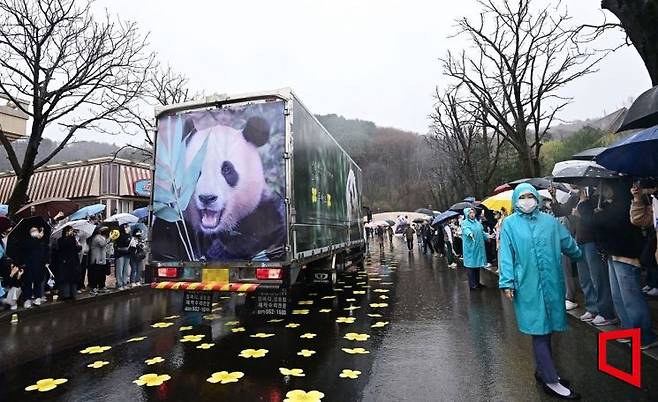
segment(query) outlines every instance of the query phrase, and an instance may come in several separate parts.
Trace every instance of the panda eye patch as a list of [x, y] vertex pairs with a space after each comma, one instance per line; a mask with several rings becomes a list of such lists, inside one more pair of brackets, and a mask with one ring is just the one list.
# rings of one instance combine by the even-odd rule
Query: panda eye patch
[[221, 169], [221, 173], [224, 178], [229, 185], [229, 186], [234, 187], [236, 186], [238, 182], [239, 176], [233, 164], [229, 161], [223, 161]]

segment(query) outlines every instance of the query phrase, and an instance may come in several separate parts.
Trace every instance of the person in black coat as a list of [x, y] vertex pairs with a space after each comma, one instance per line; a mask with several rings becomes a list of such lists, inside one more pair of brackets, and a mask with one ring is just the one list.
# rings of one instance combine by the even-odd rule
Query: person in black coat
[[49, 246], [43, 241], [44, 233], [44, 229], [39, 227], [32, 227], [30, 230], [30, 236], [22, 244], [20, 255], [19, 263], [24, 266], [25, 273], [23, 277], [23, 295], [25, 299], [24, 308], [28, 308], [32, 307], [32, 303], [31, 299], [34, 298], [34, 305], [40, 305], [43, 292], [42, 284], [46, 278], [46, 274], [47, 270], [46, 266], [49, 262]]
[[76, 293], [76, 286], [80, 276], [80, 263], [79, 254], [82, 248], [76, 237], [75, 230], [70, 226], [66, 226], [62, 232], [62, 237], [58, 240], [57, 263], [58, 273], [57, 278], [57, 282], [59, 290], [59, 296], [61, 300], [74, 300]]

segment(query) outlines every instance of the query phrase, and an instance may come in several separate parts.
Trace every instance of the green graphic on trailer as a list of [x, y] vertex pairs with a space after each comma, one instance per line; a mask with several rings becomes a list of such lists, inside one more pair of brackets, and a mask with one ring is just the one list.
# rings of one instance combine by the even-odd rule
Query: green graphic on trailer
[[305, 251], [361, 239], [361, 172], [359, 168], [326, 132], [323, 128], [301, 104], [295, 101], [293, 109], [294, 167], [294, 181], [296, 220], [296, 232], [297, 252]]

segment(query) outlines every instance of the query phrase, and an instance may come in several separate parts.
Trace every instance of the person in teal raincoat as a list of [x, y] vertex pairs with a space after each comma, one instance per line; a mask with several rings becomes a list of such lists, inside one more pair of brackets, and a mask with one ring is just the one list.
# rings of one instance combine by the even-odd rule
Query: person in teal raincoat
[[505, 296], [513, 301], [518, 327], [521, 332], [532, 336], [533, 348], [537, 370], [535, 374], [536, 379], [544, 384], [546, 394], [563, 399], [578, 399], [579, 395], [567, 388], [568, 383], [559, 377], [552, 357], [551, 334], [558, 331], [565, 331], [567, 327], [565, 300], [565, 287], [562, 269], [562, 252], [575, 261], [581, 258], [581, 252], [568, 230], [553, 217], [539, 210], [540, 196], [535, 188], [529, 184], [525, 183], [515, 187], [512, 198], [514, 214], [504, 220], [500, 237], [499, 260], [500, 275], [499, 287], [504, 290]]
[[467, 270], [469, 282], [469, 288], [473, 290], [486, 287], [480, 283], [480, 269], [484, 267], [487, 263], [486, 258], [486, 252], [484, 240], [485, 233], [483, 225], [477, 219], [475, 215], [475, 210], [471, 208], [465, 208], [464, 213], [465, 219], [461, 222], [463, 250], [463, 265]]

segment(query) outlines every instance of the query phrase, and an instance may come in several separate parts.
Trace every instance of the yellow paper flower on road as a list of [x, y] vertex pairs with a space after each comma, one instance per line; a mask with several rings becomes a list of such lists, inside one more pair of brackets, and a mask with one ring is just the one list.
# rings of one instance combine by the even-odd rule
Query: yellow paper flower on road
[[358, 378], [361, 373], [361, 371], [348, 369], [343, 369], [339, 377], [343, 378], [356, 379]]
[[354, 289], [353, 294], [358, 295], [362, 295], [366, 294], [366, 291], [356, 290], [355, 291]]
[[221, 316], [216, 314], [207, 314], [209, 315], [204, 315], [202, 318], [205, 320], [211, 320], [209, 321], [215, 320], [221, 318]]
[[182, 332], [183, 331], [188, 331], [193, 329], [193, 326], [182, 326], [178, 329]]
[[312, 339], [316, 337], [318, 335], [314, 333], [306, 333], [302, 335], [301, 334], [300, 338], [307, 339]]
[[180, 317], [179, 315], [173, 315], [169, 316], [162, 318], [166, 320], [171, 320], [176, 319]]
[[282, 322], [285, 320], [281, 319], [271, 319], [266, 322], [271, 323], [277, 323]]
[[297, 353], [297, 355], [305, 357], [310, 357], [317, 352], [314, 352], [316, 351], [306, 349], [302, 349], [301, 351]]
[[211, 348], [216, 345], [213, 343], [202, 343], [195, 348], [200, 349], [204, 349], [206, 350]]
[[313, 300], [307, 300], [303, 301], [299, 301], [298, 304], [301, 305], [313, 305]]
[[296, 323], [288, 323], [288, 324], [284, 326], [287, 328], [296, 328], [300, 326], [300, 324]]
[[51, 378], [42, 379], [37, 381], [36, 383], [25, 388], [26, 391], [35, 391], [44, 392], [49, 391], [55, 389], [59, 385], [66, 383], [68, 380], [63, 378], [55, 379]]
[[141, 376], [137, 379], [132, 382], [141, 386], [145, 385], [150, 387], [154, 386], [158, 386], [172, 378], [166, 374], [160, 374], [150, 373]]
[[199, 342], [206, 336], [204, 335], [201, 334], [197, 335], [188, 335], [184, 336], [181, 340], [181, 342]]
[[385, 295], [380, 295], [379, 298], [383, 300], [389, 299], [389, 297]]
[[212, 376], [205, 381], [215, 384], [218, 383], [225, 384], [237, 382], [244, 376], [244, 372], [232, 372], [222, 371], [220, 372], [216, 372], [211, 375]]
[[240, 323], [240, 321], [229, 321], [224, 324], [224, 325], [228, 326], [232, 326], [239, 325]]
[[293, 310], [292, 313], [294, 315], [305, 315], [309, 314], [310, 311], [307, 309], [300, 309], [296, 310]]
[[346, 285], [342, 287], [345, 289], [350, 289], [353, 287], [350, 285]]
[[152, 323], [151, 327], [156, 328], [166, 328], [175, 324], [171, 322], [158, 322], [153, 324]]
[[388, 304], [386, 303], [371, 303], [370, 306], [372, 308], [383, 308], [388, 307]]
[[343, 309], [346, 311], [353, 311], [361, 308], [358, 306], [351, 306]]
[[308, 392], [301, 390], [294, 390], [287, 393], [285, 398], [282, 402], [321, 402], [321, 400], [325, 395], [321, 392], [314, 390]]
[[343, 323], [350, 324], [355, 322], [356, 320], [356, 318], [352, 317], [339, 317], [336, 319], [336, 323]]
[[389, 324], [389, 322], [387, 321], [381, 321], [377, 322], [370, 327], [374, 328], [382, 328]]
[[80, 351], [80, 353], [85, 354], [97, 354], [102, 353], [112, 348], [109, 346], [90, 346]]
[[320, 309], [319, 312], [322, 313], [329, 313], [333, 311], [332, 309]]
[[329, 299], [333, 299], [337, 297], [336, 295], [330, 295], [326, 296], [324, 296], [320, 299], [326, 300]]
[[147, 365], [151, 365], [164, 362], [166, 360], [161, 357], [158, 356], [153, 358], [145, 360], [145, 362]]
[[373, 277], [368, 280], [372, 281], [382, 281], [382, 279], [377, 277]]
[[250, 337], [255, 338], [267, 338], [275, 336], [275, 334], [267, 333], [258, 333], [250, 335]]
[[344, 300], [347, 302], [356, 302], [356, 299], [352, 298], [349, 298]]
[[308, 296], [316, 296], [319, 294], [314, 292], [312, 293], [308, 293]]
[[383, 316], [380, 314], [368, 314], [367, 313], [368, 317], [375, 318], [380, 318]]
[[348, 333], [344, 336], [344, 340], [345, 339], [353, 341], [365, 341], [369, 339], [370, 335], [366, 334], [352, 333]]
[[243, 327], [235, 327], [237, 328], [233, 328], [230, 330], [234, 333], [241, 332], [243, 332], [247, 330]]
[[295, 368], [291, 369], [285, 368], [279, 368], [280, 373], [285, 376], [304, 377], [305, 375], [303, 371], [303, 369]]
[[363, 348], [342, 348], [341, 350], [346, 353], [351, 354], [368, 354], [371, 353], [367, 350]]
[[261, 358], [265, 356], [268, 352], [268, 350], [264, 349], [244, 349], [246, 350], [242, 350], [239, 356], [245, 358]]
[[139, 342], [144, 340], [148, 337], [144, 336], [142, 337], [138, 337], [132, 338], [126, 341], [126, 343]]
[[100, 361], [95, 361], [92, 363], [87, 365], [88, 368], [92, 368], [97, 369], [109, 364], [110, 363], [106, 361], [102, 361], [98, 360]]

